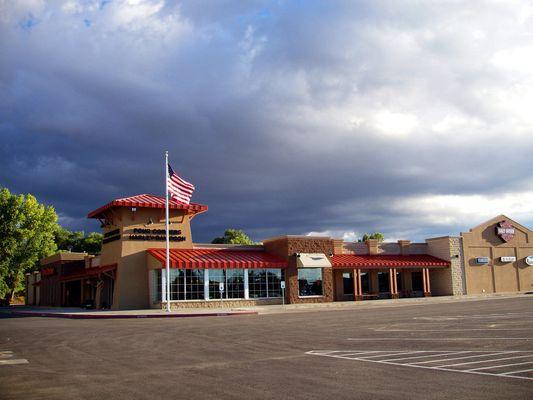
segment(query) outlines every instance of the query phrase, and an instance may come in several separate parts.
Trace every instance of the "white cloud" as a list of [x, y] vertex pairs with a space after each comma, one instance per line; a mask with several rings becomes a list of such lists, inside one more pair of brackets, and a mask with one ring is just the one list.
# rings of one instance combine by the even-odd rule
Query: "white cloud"
[[428, 195], [408, 197], [396, 200], [391, 205], [392, 209], [397, 212], [403, 214], [416, 215], [420, 224], [441, 225], [469, 225], [473, 226], [480, 222], [501, 214], [505, 214], [518, 220], [530, 220], [533, 213], [533, 189], [519, 192], [507, 192], [478, 195]]

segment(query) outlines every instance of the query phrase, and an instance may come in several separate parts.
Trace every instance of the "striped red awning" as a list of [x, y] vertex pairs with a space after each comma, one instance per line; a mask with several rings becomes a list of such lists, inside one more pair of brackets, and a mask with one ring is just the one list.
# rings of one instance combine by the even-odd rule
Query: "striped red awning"
[[333, 268], [381, 268], [385, 267], [400, 268], [418, 268], [422, 267], [427, 268], [449, 267], [451, 262], [429, 255], [422, 254], [420, 255], [365, 255], [341, 254], [332, 256], [332, 264]]
[[[193, 269], [243, 269], [278, 268], [283, 269], [287, 267], [287, 261], [278, 257], [260, 250], [243, 250], [221, 249], [170, 249], [170, 265], [172, 268]], [[164, 268], [166, 259], [165, 254], [165, 249], [157, 248], [153, 248], [146, 251], [161, 263]]]
[[[165, 199], [164, 197], [147, 194], [133, 196], [124, 198], [116, 199], [105, 205], [89, 213], [87, 218], [98, 218], [101, 214], [103, 212], [113, 207], [134, 207], [157, 208], [165, 209]], [[189, 213], [194, 214], [201, 213], [207, 211], [208, 207], [209, 206], [195, 203], [191, 203], [187, 205], [178, 202], [174, 200], [169, 200], [169, 209], [178, 209], [185, 210]]]

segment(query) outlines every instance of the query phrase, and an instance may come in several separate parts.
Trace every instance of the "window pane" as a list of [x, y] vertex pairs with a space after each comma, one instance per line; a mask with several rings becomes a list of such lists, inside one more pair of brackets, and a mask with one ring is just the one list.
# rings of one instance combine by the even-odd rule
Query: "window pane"
[[298, 268], [299, 294], [301, 296], [319, 296], [323, 294], [322, 289], [322, 268]]
[[254, 270], [248, 270], [249, 276], [249, 298], [266, 298], [267, 296], [266, 274], [266, 270], [262, 269], [258, 269]]
[[244, 270], [240, 269], [227, 269], [226, 272], [226, 277], [227, 281], [226, 286], [226, 298], [234, 299], [237, 298], [244, 298]]
[[185, 300], [184, 285], [185, 279], [184, 270], [180, 269], [170, 269], [170, 300]]
[[192, 270], [185, 270], [186, 284], [186, 300], [204, 300], [204, 269], [194, 269]]
[[268, 287], [268, 298], [275, 298], [282, 296], [281, 284], [280, 283], [282, 280], [282, 273], [281, 269], [268, 269], [267, 271], [268, 277], [267, 275]]
[[[209, 269], [209, 299], [221, 299], [221, 295], [219, 289], [219, 282], [225, 283], [225, 270], [221, 269]], [[223, 292], [223, 298], [226, 296]]]
[[153, 270], [155, 278], [154, 276], [154, 278], [156, 282], [155, 287], [156, 285], [156, 294], [155, 301], [161, 301], [162, 295], [162, 281], [161, 283], [162, 274], [160, 269], [155, 269], [157, 270]]

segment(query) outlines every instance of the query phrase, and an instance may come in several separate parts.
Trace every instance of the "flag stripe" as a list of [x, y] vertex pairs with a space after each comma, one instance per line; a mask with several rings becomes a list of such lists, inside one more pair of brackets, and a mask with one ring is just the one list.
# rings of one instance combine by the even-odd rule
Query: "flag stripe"
[[177, 175], [168, 163], [168, 177], [167, 175], [168, 190], [171, 196], [171, 198], [177, 201], [188, 205], [195, 189], [194, 185], [184, 180]]

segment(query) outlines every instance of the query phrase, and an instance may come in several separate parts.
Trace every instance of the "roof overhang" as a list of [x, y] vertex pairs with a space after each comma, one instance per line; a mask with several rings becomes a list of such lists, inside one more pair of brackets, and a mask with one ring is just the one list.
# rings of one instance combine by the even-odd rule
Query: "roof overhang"
[[[170, 249], [170, 265], [172, 268], [187, 269], [262, 269], [266, 268], [279, 269], [283, 269], [287, 267], [287, 261], [279, 257], [261, 250], [239, 250], [217, 249]], [[163, 248], [152, 248], [147, 250], [147, 253], [161, 263], [161, 267], [164, 267], [166, 263], [166, 250]]]
[[395, 268], [415, 269], [416, 268], [446, 268], [451, 266], [450, 262], [433, 256], [424, 254], [416, 255], [366, 255], [344, 254], [341, 254], [332, 256], [332, 264], [334, 269], [353, 268], [372, 269]]
[[[165, 207], [165, 201], [164, 197], [147, 194], [143, 194], [141, 195], [133, 196], [114, 200], [99, 208], [89, 213], [87, 217], [90, 218], [98, 218], [102, 217], [104, 213], [110, 209], [117, 207], [130, 207], [164, 209]], [[184, 204], [178, 202], [174, 200], [169, 200], [169, 209], [178, 210], [184, 210], [188, 214], [197, 214], [205, 212], [208, 210], [208, 206], [206, 205], [196, 203]]]

